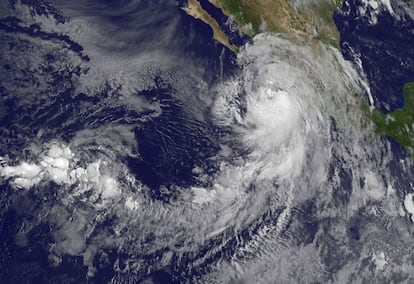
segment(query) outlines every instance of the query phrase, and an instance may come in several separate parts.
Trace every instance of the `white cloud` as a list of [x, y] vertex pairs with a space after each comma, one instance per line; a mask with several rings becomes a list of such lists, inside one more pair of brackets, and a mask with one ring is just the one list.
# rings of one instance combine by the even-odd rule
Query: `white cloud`
[[406, 195], [404, 201], [404, 206], [407, 212], [407, 213], [411, 215], [411, 219], [414, 223], [414, 199], [413, 201], [414, 194], [410, 193]]
[[[218, 124], [232, 127], [240, 135], [241, 139], [250, 152], [248, 163], [255, 168], [254, 173], [258, 179], [266, 179], [283, 181], [299, 176], [307, 163], [306, 159], [307, 150], [316, 147], [322, 151], [328, 124], [322, 116], [319, 110], [322, 106], [317, 100], [323, 92], [327, 92], [330, 82], [320, 77], [328, 71], [320, 72], [327, 66], [310, 65], [313, 55], [309, 50], [301, 49], [285, 41], [270, 35], [262, 35], [255, 38], [255, 45], [247, 45], [241, 54], [239, 59], [244, 68], [240, 77], [234, 82], [227, 82], [218, 87], [218, 97], [214, 106], [213, 113]], [[287, 44], [293, 52], [297, 51], [301, 56], [297, 56], [295, 60], [288, 54], [278, 54], [277, 50], [284, 50]], [[313, 168], [317, 169], [320, 165], [313, 164]], [[320, 84], [314, 84], [317, 79]], [[340, 85], [340, 81], [334, 83]]]
[[68, 146], [53, 143], [44, 155], [40, 157], [39, 164], [24, 162], [16, 166], [5, 166], [0, 168], [0, 176], [12, 179], [12, 184], [18, 187], [29, 189], [43, 180], [50, 180], [62, 185], [71, 185], [77, 183], [84, 184], [78, 188], [82, 192], [89, 189], [95, 188], [95, 194], [92, 198], [95, 200], [100, 197], [106, 202], [120, 195], [120, 190], [117, 181], [112, 177], [107, 174], [102, 172], [102, 167], [105, 163], [99, 161], [91, 163], [85, 168], [79, 167], [73, 168], [74, 158], [74, 154]]
[[0, 168], [0, 176], [6, 178], [10, 178], [14, 177], [15, 178], [12, 183], [18, 187], [25, 188], [29, 188], [31, 187], [40, 181], [41, 177], [42, 168], [34, 164], [30, 164], [26, 162], [22, 162], [20, 165], [14, 166], [6, 166]]
[[394, 16], [394, 10], [391, 4], [390, 0], [363, 0], [362, 3], [364, 5], [359, 8], [359, 14], [363, 17], [368, 17], [369, 21], [371, 25], [374, 25], [378, 23], [378, 15], [380, 15], [383, 11], [387, 11], [390, 15]]
[[7, 176], [5, 177], [19, 176], [30, 179], [35, 177], [41, 172], [41, 168], [38, 166], [34, 164], [30, 164], [26, 162], [23, 162], [19, 165], [14, 167], [10, 166], [5, 166], [7, 167], [2, 168], [2, 175]]

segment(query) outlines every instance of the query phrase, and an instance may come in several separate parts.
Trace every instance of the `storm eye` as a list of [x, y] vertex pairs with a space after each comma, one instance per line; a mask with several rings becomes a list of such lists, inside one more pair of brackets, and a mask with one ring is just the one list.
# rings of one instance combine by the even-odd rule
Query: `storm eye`
[[353, 226], [348, 229], [348, 230], [350, 238], [354, 240], [360, 240], [361, 237], [359, 228], [355, 226]]

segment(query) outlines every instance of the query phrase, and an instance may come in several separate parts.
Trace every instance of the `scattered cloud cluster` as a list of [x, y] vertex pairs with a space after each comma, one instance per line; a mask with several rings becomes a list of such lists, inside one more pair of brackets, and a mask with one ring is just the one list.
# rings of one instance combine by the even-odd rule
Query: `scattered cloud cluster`
[[360, 7], [358, 13], [359, 11], [360, 16], [365, 17], [369, 17], [369, 22], [372, 26], [378, 23], [378, 15], [384, 11], [388, 12], [390, 15], [394, 15], [394, 10], [391, 4], [391, 0], [363, 0], [362, 2], [363, 6]]
[[105, 173], [103, 169], [106, 165], [106, 162], [101, 160], [88, 164], [85, 168], [76, 165], [75, 155], [68, 146], [55, 143], [50, 146], [48, 151], [41, 156], [38, 163], [21, 162], [19, 165], [11, 166], [6, 164], [0, 168], [0, 176], [5, 179], [10, 179], [12, 184], [18, 188], [28, 189], [38, 184], [43, 181], [52, 181], [60, 185], [67, 185], [80, 184], [84, 186], [78, 186], [79, 190], [75, 193], [78, 195], [90, 190], [91, 188], [95, 189], [94, 194], [95, 198], [100, 198], [105, 201], [119, 196], [120, 192], [116, 179]]

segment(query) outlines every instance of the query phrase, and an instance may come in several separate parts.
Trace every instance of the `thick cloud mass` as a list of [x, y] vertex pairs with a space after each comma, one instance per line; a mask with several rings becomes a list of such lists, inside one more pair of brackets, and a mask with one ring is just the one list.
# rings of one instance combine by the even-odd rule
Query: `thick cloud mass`
[[[321, 44], [310, 47], [298, 46], [275, 35], [260, 34], [242, 48], [237, 58], [238, 71], [213, 84], [199, 72], [192, 73], [198, 62], [192, 62], [187, 71], [183, 61], [173, 62], [182, 53], [169, 57], [161, 43], [156, 53], [163, 53], [156, 62], [148, 59], [146, 53], [156, 39], [142, 44], [138, 51], [128, 40], [131, 35], [126, 31], [118, 35], [126, 41], [109, 40], [100, 46], [86, 44], [85, 53], [92, 51], [90, 60], [82, 59], [77, 72], [59, 75], [67, 79], [67, 88], [50, 96], [49, 83], [37, 84], [46, 90], [31, 97], [14, 81], [5, 86], [19, 99], [18, 106], [40, 121], [26, 125], [32, 131], [25, 141], [1, 139], [2, 144], [12, 146], [14, 156], [1, 158], [0, 176], [2, 183], [10, 185], [15, 194], [32, 194], [45, 202], [41, 206], [31, 205], [35, 221], [24, 223], [16, 238], [24, 245], [39, 221], [49, 224], [52, 244], [47, 248], [51, 265], [59, 266], [66, 255], [81, 256], [91, 279], [103, 268], [114, 271], [112, 281], [137, 282], [160, 269], [181, 281], [212, 283], [270, 283], [278, 279], [279, 283], [330, 282], [352, 283], [359, 276], [386, 282], [395, 274], [407, 273], [405, 267], [411, 268], [410, 230], [405, 222], [414, 215], [412, 196], [404, 191], [412, 179], [412, 164], [392, 143], [369, 136], [370, 126], [354, 94], [361, 94], [367, 86], [337, 50]], [[34, 50], [51, 50], [44, 41], [20, 42], [22, 47], [31, 46], [34, 55], [25, 59], [26, 66], [35, 66], [32, 61], [53, 57]], [[95, 38], [101, 38], [105, 32], [87, 24], [87, 32], [78, 34], [65, 26], [80, 41], [87, 42], [90, 30], [96, 30]], [[88, 22], [90, 9], [81, 4], [80, 16], [68, 25], [83, 25]], [[178, 25], [173, 21], [162, 35], [173, 47], [177, 44], [167, 31]], [[103, 3], [96, 7], [108, 14], [97, 17], [97, 23], [113, 16]], [[40, 82], [49, 74], [39, 67], [32, 72]], [[72, 52], [57, 53], [56, 58], [78, 58]], [[54, 61], [43, 68], [56, 69], [65, 63]], [[113, 47], [128, 52], [106, 56]], [[134, 10], [130, 19], [134, 23], [134, 15], [143, 15], [142, 10]], [[110, 26], [109, 32], [124, 30], [122, 26]], [[112, 262], [108, 260], [109, 251], [116, 252]], [[385, 274], [373, 274], [373, 266]], [[17, 142], [24, 144], [24, 154], [19, 153], [21, 147]], [[10, 47], [15, 39], [9, 36]], [[57, 51], [65, 49], [53, 45]]]

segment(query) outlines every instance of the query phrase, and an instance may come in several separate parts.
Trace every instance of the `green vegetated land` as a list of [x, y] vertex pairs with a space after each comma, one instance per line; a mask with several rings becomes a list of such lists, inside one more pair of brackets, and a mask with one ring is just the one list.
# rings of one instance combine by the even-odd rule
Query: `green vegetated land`
[[414, 157], [414, 82], [405, 84], [403, 89], [404, 97], [404, 106], [401, 108], [389, 113], [385, 114], [376, 109], [372, 111], [371, 116], [376, 128], [376, 132], [381, 135], [388, 136], [397, 141], [406, 151], [410, 156]]
[[[292, 40], [298, 39], [305, 39], [313, 38], [339, 48], [339, 34], [333, 21], [333, 12], [342, 4], [343, 0], [322, 0], [305, 2], [296, 9], [291, 6], [289, 1], [285, 0], [209, 0], [222, 8], [225, 13], [233, 15], [238, 24], [240, 29], [251, 36], [259, 32], [263, 22], [265, 22], [269, 31], [290, 35]], [[399, 143], [410, 156], [414, 157], [414, 81], [405, 85], [403, 89], [405, 102], [403, 107], [392, 112], [386, 114], [376, 109], [367, 112], [370, 119], [374, 124], [376, 131], [378, 135], [391, 137]], [[404, 0], [408, 3], [413, 4], [414, 0]], [[369, 109], [367, 104], [363, 103], [365, 110]]]
[[265, 23], [268, 30], [286, 35], [291, 39], [299, 43], [307, 44], [309, 39], [315, 39], [339, 48], [339, 34], [333, 20], [333, 12], [341, 5], [343, 0], [326, 0], [306, 1], [294, 8], [288, 0], [214, 0], [213, 2], [218, 4], [223, 10], [227, 14], [233, 15], [239, 26], [242, 31], [251, 36], [261, 31], [262, 24]]

